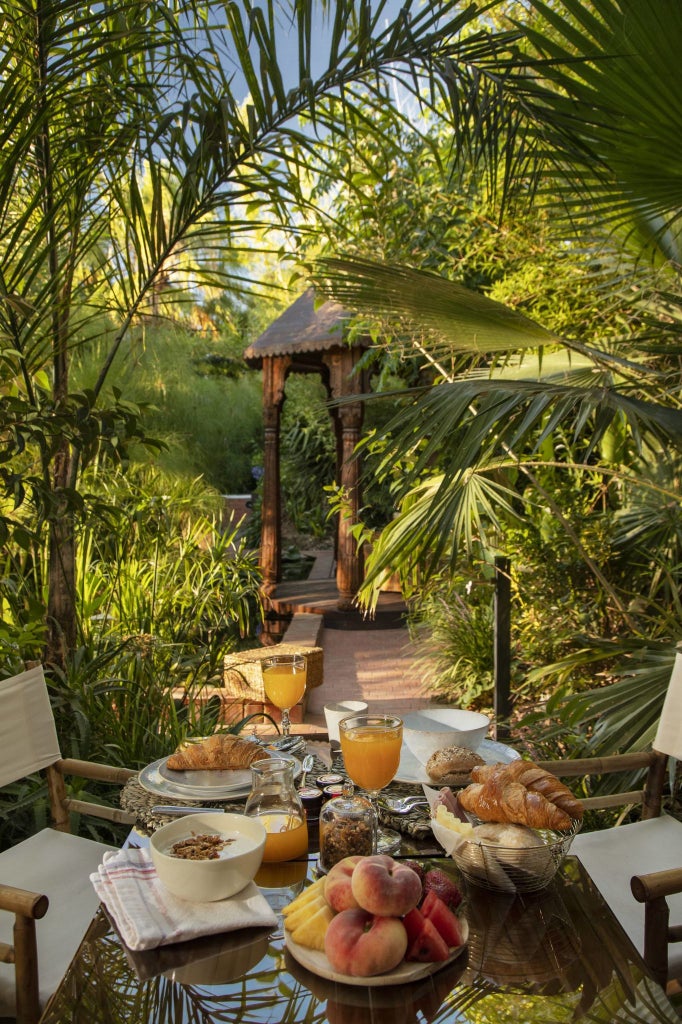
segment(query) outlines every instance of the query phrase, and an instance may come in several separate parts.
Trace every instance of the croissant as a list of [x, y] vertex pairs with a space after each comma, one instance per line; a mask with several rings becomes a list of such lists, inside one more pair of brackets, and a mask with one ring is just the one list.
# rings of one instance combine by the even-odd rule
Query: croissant
[[241, 739], [235, 735], [219, 733], [198, 742], [189, 744], [167, 758], [166, 765], [171, 770], [236, 770], [248, 768], [253, 761], [269, 757], [268, 753], [257, 744]]
[[571, 826], [571, 818], [567, 813], [554, 805], [541, 794], [528, 789], [519, 782], [502, 780], [501, 776], [493, 774], [491, 778], [483, 783], [473, 783], [459, 793], [459, 801], [464, 809], [471, 812], [483, 821], [523, 824], [533, 828], [547, 828], [560, 831], [568, 830]]
[[519, 782], [528, 789], [541, 794], [558, 807], [569, 815], [571, 819], [580, 821], [583, 817], [583, 808], [581, 803], [563, 783], [552, 774], [541, 768], [533, 762], [524, 760], [516, 760], [507, 764], [477, 766], [472, 771], [472, 781], [485, 783], [496, 774], [506, 780]]

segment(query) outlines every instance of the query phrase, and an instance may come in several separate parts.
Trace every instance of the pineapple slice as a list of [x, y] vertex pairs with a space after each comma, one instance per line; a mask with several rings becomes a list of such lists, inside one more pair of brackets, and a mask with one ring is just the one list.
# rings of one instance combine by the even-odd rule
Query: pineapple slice
[[315, 899], [307, 901], [303, 906], [297, 907], [285, 917], [285, 925], [288, 930], [293, 933], [299, 925], [308, 920], [315, 914], [329, 905], [321, 894]]
[[308, 905], [309, 903], [316, 902], [322, 894], [325, 880], [324, 875], [305, 889], [289, 904], [282, 909], [282, 913], [285, 918], [290, 914], [300, 908]]
[[325, 945], [325, 937], [328, 926], [334, 916], [332, 909], [323, 900], [323, 905], [319, 906], [311, 915], [308, 911], [301, 920], [297, 927], [289, 928], [289, 919], [286, 923], [294, 941], [305, 947], [316, 950], [324, 951]]

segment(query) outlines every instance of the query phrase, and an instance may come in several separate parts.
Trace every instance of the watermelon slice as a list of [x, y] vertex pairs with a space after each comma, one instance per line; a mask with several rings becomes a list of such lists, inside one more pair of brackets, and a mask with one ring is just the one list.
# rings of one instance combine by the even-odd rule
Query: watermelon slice
[[448, 959], [450, 952], [446, 942], [439, 934], [434, 924], [429, 919], [423, 919], [423, 925], [415, 938], [409, 943], [405, 957], [405, 961], [428, 962], [440, 962]]
[[460, 923], [456, 916], [439, 896], [431, 890], [426, 896], [419, 911], [425, 920], [433, 924], [436, 930], [448, 947], [462, 946], [462, 933]]

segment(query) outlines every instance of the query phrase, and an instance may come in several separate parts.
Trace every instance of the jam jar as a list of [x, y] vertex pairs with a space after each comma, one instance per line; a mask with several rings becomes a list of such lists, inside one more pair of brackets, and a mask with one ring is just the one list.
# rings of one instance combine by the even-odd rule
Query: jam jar
[[320, 813], [319, 828], [320, 869], [326, 872], [345, 857], [353, 855], [372, 855], [376, 849], [377, 820], [375, 811], [370, 801], [363, 796], [347, 793], [328, 800], [323, 806]]

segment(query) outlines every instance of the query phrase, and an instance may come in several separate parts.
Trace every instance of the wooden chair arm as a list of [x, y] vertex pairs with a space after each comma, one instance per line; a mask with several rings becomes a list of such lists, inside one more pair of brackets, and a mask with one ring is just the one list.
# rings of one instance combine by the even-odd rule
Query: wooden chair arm
[[[648, 873], [634, 876], [631, 880], [631, 888], [634, 898], [641, 903], [668, 896], [682, 891], [682, 867]], [[682, 860], [682, 851], [679, 852]]]
[[79, 777], [122, 785], [138, 773], [134, 770], [123, 767], [118, 767], [89, 761], [70, 758], [63, 758], [56, 761], [54, 766], [63, 775], [75, 775]]
[[15, 923], [13, 932], [14, 944], [0, 943], [0, 963], [14, 964], [16, 999], [16, 1019], [27, 1024], [36, 1024], [40, 1016], [38, 961], [35, 922], [46, 914], [49, 904], [48, 896], [8, 885], [0, 884], [0, 911], [7, 911], [15, 915]]
[[136, 819], [132, 813], [92, 802], [68, 797], [64, 779], [64, 775], [72, 775], [87, 779], [109, 783], [121, 786], [138, 774], [135, 770], [82, 760], [62, 757], [46, 768], [46, 774], [49, 793], [53, 827], [61, 831], [70, 832], [70, 813], [80, 813], [117, 823], [132, 825]]
[[670, 928], [669, 923], [669, 909], [666, 897], [682, 890], [682, 867], [633, 876], [631, 880], [631, 891], [637, 901], [645, 904], [644, 959], [653, 977], [665, 988], [668, 980], [668, 942], [680, 940], [680, 927]]
[[0, 883], [0, 910], [12, 913], [35, 920], [44, 917], [50, 904], [46, 895]]
[[588, 775], [597, 775], [637, 770], [651, 767], [658, 755], [652, 751], [630, 753], [591, 758], [582, 758], [537, 762], [541, 768], [559, 777], [576, 777]]

